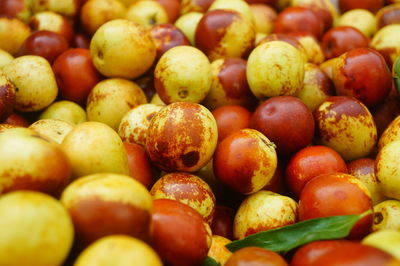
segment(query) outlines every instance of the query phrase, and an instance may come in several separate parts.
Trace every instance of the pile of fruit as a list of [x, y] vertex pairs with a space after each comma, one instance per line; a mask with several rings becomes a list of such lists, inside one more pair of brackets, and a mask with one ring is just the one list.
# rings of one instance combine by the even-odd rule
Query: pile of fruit
[[98, 266], [276, 265], [310, 266], [349, 265], [400, 265], [400, 0], [168, 0], [0, 0], [0, 265], [11, 266]]

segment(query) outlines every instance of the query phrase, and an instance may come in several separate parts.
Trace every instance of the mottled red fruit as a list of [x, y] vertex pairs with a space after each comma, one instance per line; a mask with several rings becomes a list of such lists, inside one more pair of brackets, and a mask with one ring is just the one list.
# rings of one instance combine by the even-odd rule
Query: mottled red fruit
[[231, 133], [232, 133], [241, 129], [248, 128], [250, 127], [251, 112], [245, 108], [241, 106], [237, 105], [226, 105], [216, 109], [212, 111], [212, 113], [217, 123], [218, 131], [218, 141], [222, 140]]
[[11, 18], [15, 17], [17, 16], [19, 12], [23, 11], [25, 6], [25, 1], [23, 0], [4, 0], [0, 1], [0, 16], [5, 16]]
[[393, 83], [393, 85], [391, 92], [395, 92], [389, 94], [382, 103], [375, 107], [370, 110], [372, 114], [376, 125], [378, 136], [379, 137], [387, 127], [396, 117], [400, 115], [400, 101]]
[[355, 265], [353, 266], [359, 265], [368, 266], [366, 265], [387, 266], [399, 266], [400, 262], [391, 255], [382, 250], [376, 248], [371, 246], [363, 245], [359, 243], [347, 243], [347, 244], [339, 246], [329, 251], [321, 256], [317, 259], [311, 264], [308, 266], [318, 266], [325, 265], [334, 266]]
[[302, 101], [295, 97], [289, 96], [277, 96], [267, 100], [257, 107], [252, 116], [251, 121], [251, 127], [259, 131], [269, 138], [277, 147], [277, 151], [279, 154], [288, 155], [294, 153], [310, 144], [314, 134], [314, 119], [311, 111]]
[[233, 253], [224, 266], [246, 266], [244, 265], [253, 266], [286, 266], [288, 265], [284, 258], [278, 254], [269, 250], [257, 247], [245, 247]]
[[215, 209], [214, 217], [211, 226], [212, 234], [222, 236], [228, 239], [232, 240], [233, 238], [233, 222], [235, 214], [235, 211], [231, 208], [226, 206], [218, 205], [217, 205]]
[[338, 95], [352, 96], [359, 100], [368, 107], [374, 106], [382, 102], [389, 93], [392, 86], [392, 74], [386, 63], [384, 58], [375, 50], [368, 48], [356, 48], [344, 54], [339, 58], [340, 62], [337, 63], [337, 67], [333, 69], [333, 81]]
[[153, 26], [150, 30], [151, 35], [153, 40], [156, 47], [156, 61], [168, 50], [173, 47], [181, 45], [190, 45], [190, 43], [186, 36], [182, 32], [181, 30], [172, 24], [167, 23], [165, 24], [158, 24]]
[[357, 0], [338, 0], [339, 7], [342, 12], [343, 13], [349, 10], [354, 9], [366, 9], [374, 13], [376, 12], [384, 6], [384, 0], [361, 0], [363, 1]]
[[[325, 174], [315, 177], [306, 184], [301, 193], [299, 203], [299, 215], [300, 221], [316, 218], [340, 215], [361, 214], [367, 211], [372, 211], [372, 200], [368, 190], [361, 182], [353, 176], [346, 174], [336, 173]], [[359, 220], [350, 232], [349, 238], [354, 239], [360, 239], [370, 233], [372, 224], [372, 213]]]
[[356, 48], [368, 47], [369, 43], [369, 40], [362, 32], [355, 28], [350, 26], [338, 26], [340, 27], [335, 27], [331, 29], [324, 34], [321, 43], [321, 47], [327, 60], [335, 57], [337, 57], [350, 50]]
[[76, 48], [74, 49], [70, 49], [60, 55], [54, 62], [52, 66], [57, 82], [61, 99], [69, 100], [77, 103], [83, 106], [86, 104], [87, 97], [92, 89], [102, 78], [94, 66], [91, 57], [89, 49]]
[[319, 175], [333, 173], [337, 172], [348, 173], [346, 164], [342, 157], [334, 150], [326, 146], [310, 146], [298, 151], [290, 160], [287, 166], [285, 176], [287, 186], [295, 197], [299, 197], [302, 190], [308, 181]]
[[290, 266], [303, 266], [310, 265], [316, 261], [320, 257], [334, 249], [341, 246], [352, 242], [345, 240], [325, 240], [321, 241], [315, 241], [305, 245], [297, 249], [291, 261]]
[[174, 23], [179, 16], [180, 2], [179, 0], [155, 0], [162, 6], [163, 6], [168, 16], [169, 20], [170, 23]]
[[72, 47], [77, 48], [89, 49], [90, 47], [90, 38], [84, 34], [82, 33], [76, 33], [74, 36], [73, 40]]
[[199, 12], [203, 13], [207, 11], [211, 5], [215, 0], [182, 0], [180, 5], [181, 13], [195, 12]]
[[152, 225], [151, 244], [163, 261], [171, 265], [198, 265], [202, 263], [208, 252], [211, 242], [211, 234], [207, 230], [205, 223], [201, 215], [190, 207], [177, 201], [168, 199], [157, 199], [153, 202]]
[[381, 28], [388, 25], [393, 24], [400, 24], [400, 7], [399, 3], [394, 5], [390, 5], [383, 8], [379, 10], [379, 11], [376, 15], [377, 24], [378, 28]]
[[6, 82], [2, 84], [0, 84], [0, 123], [1, 123], [6, 119], [13, 113], [15, 102], [16, 95], [15, 94], [15, 88], [12, 84], [11, 82]]
[[135, 143], [123, 142], [128, 158], [128, 164], [130, 172], [130, 175], [141, 183], [146, 187], [149, 188], [153, 183], [152, 171], [149, 159], [144, 148], [140, 145]]
[[274, 26], [274, 32], [279, 33], [304, 32], [308, 32], [314, 36], [315, 38], [320, 39], [322, 36], [324, 28], [324, 22], [312, 9], [304, 7], [297, 6], [293, 6], [285, 9], [279, 13]]
[[68, 49], [69, 45], [65, 37], [61, 35], [54, 32], [48, 31], [42, 30], [44, 31], [36, 31], [31, 34], [25, 41], [22, 45], [19, 52], [20, 55], [36, 55], [41, 56], [48, 60], [51, 63], [62, 53]]
[[29, 123], [27, 119], [21, 115], [16, 113], [13, 113], [6, 118], [3, 123], [12, 125], [24, 127], [28, 127], [29, 125]]

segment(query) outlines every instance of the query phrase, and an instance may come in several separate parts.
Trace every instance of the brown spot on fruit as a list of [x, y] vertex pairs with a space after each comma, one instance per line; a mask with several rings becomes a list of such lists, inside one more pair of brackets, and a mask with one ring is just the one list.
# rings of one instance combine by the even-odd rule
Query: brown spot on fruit
[[197, 164], [197, 163], [199, 159], [199, 153], [195, 151], [192, 151], [187, 153], [183, 155], [182, 156], [182, 160], [183, 164], [187, 167], [191, 167]]
[[374, 216], [373, 222], [375, 225], [380, 224], [383, 220], [384, 218], [381, 212], [375, 212], [373, 218]]

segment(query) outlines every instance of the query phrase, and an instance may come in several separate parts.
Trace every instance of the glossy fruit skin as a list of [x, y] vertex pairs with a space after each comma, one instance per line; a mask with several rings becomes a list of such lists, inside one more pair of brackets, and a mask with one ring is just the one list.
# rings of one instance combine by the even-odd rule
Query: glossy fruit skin
[[205, 13], [208, 9], [214, 0], [183, 0], [181, 1], [180, 10], [180, 15], [185, 14], [189, 12], [198, 12]]
[[397, 33], [400, 28], [400, 24], [390, 24], [380, 29], [374, 36], [371, 41], [371, 47], [376, 50], [385, 58], [387, 65], [391, 68], [396, 59], [400, 54], [400, 49], [399, 47], [400, 39], [399, 35], [392, 33]]
[[308, 181], [322, 174], [326, 174], [338, 172], [347, 173], [347, 167], [345, 162], [341, 156], [334, 150], [326, 146], [317, 145], [319, 146], [315, 146], [305, 147], [292, 156], [286, 168], [285, 176], [286, 184], [295, 197], [299, 197], [302, 190]]
[[214, 217], [211, 226], [211, 228], [213, 235], [219, 235], [231, 240], [233, 239], [233, 222], [235, 214], [235, 210], [231, 208], [226, 206], [220, 205], [216, 205], [215, 210]]
[[290, 44], [294, 47], [300, 52], [302, 57], [304, 57], [305, 62], [306, 61], [308, 60], [307, 55], [305, 49], [297, 39], [293, 36], [290, 35], [293, 33], [274, 33], [269, 35], [268, 35], [259, 41], [258, 46], [264, 43], [274, 41], [283, 41]]
[[310, 266], [328, 265], [332, 266], [353, 265], [369, 265], [396, 266], [400, 265], [400, 262], [388, 253], [379, 249], [369, 246], [355, 242], [353, 243], [349, 243], [340, 246], [326, 253], [320, 257], [316, 260]]
[[315, 38], [320, 39], [322, 36], [324, 25], [323, 21], [312, 9], [304, 7], [295, 6], [289, 7], [280, 12], [275, 22], [274, 33], [281, 33], [300, 32], [304, 31], [312, 34]]
[[395, 5], [390, 5], [380, 9], [376, 15], [377, 22], [378, 28], [381, 28], [390, 24], [399, 24], [400, 22], [400, 17], [399, 19], [400, 11], [400, 5], [398, 4], [393, 4]]
[[245, 108], [241, 106], [237, 105], [226, 105], [218, 108], [212, 111], [212, 113], [216, 121], [218, 129], [218, 141], [221, 141], [230, 134], [241, 129], [249, 128], [250, 126], [251, 112]]
[[277, 153], [285, 155], [289, 155], [310, 144], [314, 134], [314, 119], [311, 110], [300, 100], [292, 96], [277, 96], [264, 101], [254, 112], [251, 118], [251, 128], [258, 130], [271, 140], [277, 147]]
[[4, 74], [0, 74], [0, 123], [4, 123], [2, 122], [7, 119], [13, 112], [15, 103], [16, 93], [16, 89], [14, 85]]
[[167, 14], [169, 19], [169, 23], [174, 23], [179, 16], [180, 1], [178, 0], [156, 0], [157, 2], [165, 8]]
[[353, 9], [366, 9], [374, 13], [376, 13], [384, 4], [384, 0], [367, 0], [363, 1], [351, 0], [340, 0], [338, 1], [340, 10], [343, 12]]
[[156, 199], [153, 203], [151, 244], [163, 261], [172, 265], [194, 265], [201, 264], [208, 252], [211, 242], [211, 232], [208, 231], [207, 226], [201, 215], [190, 207], [177, 201], [168, 199]]
[[90, 39], [86, 34], [82, 33], [75, 33], [74, 36], [72, 43], [72, 47], [74, 48], [78, 48], [89, 49], [90, 47]]
[[336, 248], [347, 244], [352, 242], [345, 240], [323, 240], [321, 241], [315, 241], [300, 247], [296, 250], [294, 255], [290, 263], [291, 266], [298, 266], [311, 265], [319, 258], [325, 254]]
[[75, 102], [85, 107], [87, 98], [92, 88], [101, 80], [101, 76], [93, 65], [89, 49], [76, 48], [68, 50], [60, 55], [55, 61], [52, 66], [53, 70], [55, 74], [61, 98]]
[[352, 160], [368, 156], [372, 152], [377, 140], [377, 136], [376, 127], [374, 123], [373, 118], [366, 106], [354, 98], [343, 96], [333, 96], [328, 98], [313, 112], [316, 126], [316, 134], [315, 139], [317, 143], [330, 147], [337, 151], [345, 160]]
[[43, 57], [51, 63], [62, 53], [66, 51], [69, 47], [68, 43], [64, 36], [50, 31], [36, 31], [31, 34], [25, 41], [21, 47], [19, 53], [21, 55], [38, 55]]
[[336, 89], [337, 95], [342, 95], [354, 97], [363, 103], [368, 107], [372, 107], [382, 102], [391, 90], [392, 84], [391, 72], [382, 56], [375, 50], [368, 48], [357, 48], [349, 51], [339, 57], [339, 59], [333, 69], [333, 80]]
[[250, 194], [260, 190], [267, 184], [272, 177], [277, 166], [277, 156], [273, 145], [269, 139], [256, 130], [252, 129], [242, 129], [231, 134], [219, 143], [215, 152], [213, 161], [214, 173], [217, 179], [235, 191], [244, 194]]
[[150, 162], [145, 150], [141, 145], [135, 143], [123, 142], [128, 158], [128, 163], [130, 175], [141, 183], [148, 189], [153, 183], [153, 175]]
[[322, 43], [322, 48], [324, 52], [325, 58], [329, 59], [337, 57], [350, 50], [355, 48], [368, 47], [369, 40], [362, 32], [357, 29], [353, 27], [347, 26], [341, 26], [332, 28], [326, 32], [323, 36], [321, 41]]
[[191, 207], [202, 215], [205, 221], [210, 224], [212, 222], [215, 210], [215, 197], [209, 185], [199, 177], [188, 173], [170, 173], [163, 176], [151, 187], [150, 193], [154, 199], [159, 199], [164, 198], [176, 200]]
[[228, 266], [256, 265], [273, 266], [286, 266], [288, 265], [284, 258], [278, 254], [274, 252], [264, 249], [257, 247], [247, 247], [239, 250], [232, 254], [228, 260], [225, 265]]
[[391, 230], [400, 230], [400, 201], [396, 200], [386, 200], [374, 206], [374, 220], [373, 222], [372, 231], [379, 231], [388, 229]]
[[[338, 215], [359, 214], [372, 210], [372, 200], [368, 189], [357, 179], [351, 175], [339, 173], [328, 174], [320, 175], [311, 180], [306, 184], [301, 193], [299, 203], [299, 217], [300, 221], [321, 217], [325, 217]], [[371, 232], [372, 220], [372, 214], [369, 214], [357, 222], [350, 233], [349, 238], [354, 239], [359, 239]]]

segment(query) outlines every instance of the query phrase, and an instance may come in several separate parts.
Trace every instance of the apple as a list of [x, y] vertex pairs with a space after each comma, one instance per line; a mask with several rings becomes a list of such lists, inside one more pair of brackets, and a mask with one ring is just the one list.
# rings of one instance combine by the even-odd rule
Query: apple
[[30, 36], [31, 31], [28, 25], [19, 20], [15, 18], [0, 17], [0, 39], [3, 40], [0, 44], [0, 49], [1, 49], [10, 54], [15, 56], [19, 52], [20, 48], [26, 39]]
[[129, 6], [125, 18], [131, 21], [133, 21], [143, 26], [148, 29], [155, 25], [160, 24], [167, 23], [169, 20], [168, 14], [162, 5], [156, 1], [150, 0], [139, 0]]
[[75, 103], [70, 101], [56, 101], [49, 106], [40, 114], [39, 119], [58, 119], [63, 120], [72, 124], [77, 125], [86, 121], [87, 120], [85, 111], [82, 107]]
[[366, 37], [370, 38], [376, 31], [377, 30], [376, 21], [375, 15], [371, 12], [365, 9], [352, 9], [342, 14], [335, 22], [335, 26], [351, 26], [356, 28], [362, 32]]
[[124, 18], [128, 9], [118, 0], [88, 0], [82, 7], [80, 13], [80, 20], [82, 28], [90, 35], [93, 35], [100, 26], [109, 21], [116, 19]]
[[74, 32], [72, 25], [66, 18], [59, 14], [54, 12], [48, 11], [43, 11], [45, 12], [40, 12], [33, 15], [29, 21], [29, 25], [33, 31], [40, 30], [45, 30], [52, 31], [61, 35], [65, 37], [69, 43], [73, 40]]

